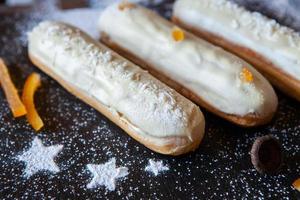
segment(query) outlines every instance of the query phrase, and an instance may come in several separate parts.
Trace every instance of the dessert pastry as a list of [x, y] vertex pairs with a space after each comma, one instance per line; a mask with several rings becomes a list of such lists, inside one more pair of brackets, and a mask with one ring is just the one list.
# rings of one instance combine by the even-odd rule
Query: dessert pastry
[[276, 86], [281, 89], [286, 93], [300, 101], [300, 38], [299, 34], [289, 28], [279, 25], [275, 20], [267, 18], [259, 13], [247, 11], [233, 2], [225, 0], [177, 0], [174, 6], [173, 15], [173, 21], [177, 24], [189, 30], [208, 41], [220, 46], [227, 50], [236, 54], [252, 64]]
[[147, 72], [112, 51], [96, 41], [78, 29], [69, 25], [63, 23], [46, 21], [41, 23], [33, 29], [29, 36], [29, 43], [28, 50], [30, 59], [36, 66], [56, 80], [71, 93], [99, 111], [119, 126], [135, 139], [154, 151], [164, 154], [177, 155], [191, 151], [197, 148], [204, 135], [204, 118], [199, 108], [193, 103], [153, 77]]
[[254, 126], [264, 124], [270, 121], [277, 107], [277, 97], [272, 87], [267, 80], [245, 61], [177, 27], [172, 23], [166, 20], [155, 13], [147, 9], [131, 3], [119, 3], [108, 7], [102, 14], [99, 21], [99, 28], [101, 32], [101, 41], [134, 62], [148, 70], [155, 76], [188, 98], [212, 112], [232, 122], [242, 126]]

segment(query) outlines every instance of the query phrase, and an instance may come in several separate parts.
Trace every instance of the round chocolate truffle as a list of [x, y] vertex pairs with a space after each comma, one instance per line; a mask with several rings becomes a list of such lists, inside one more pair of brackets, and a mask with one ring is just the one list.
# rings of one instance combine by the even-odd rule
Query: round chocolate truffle
[[258, 137], [255, 141], [252, 146], [251, 153], [251, 161], [257, 171], [261, 173], [274, 173], [278, 171], [281, 166], [282, 162], [282, 153], [281, 146], [278, 140], [272, 136], [270, 135], [265, 135], [267, 136]]

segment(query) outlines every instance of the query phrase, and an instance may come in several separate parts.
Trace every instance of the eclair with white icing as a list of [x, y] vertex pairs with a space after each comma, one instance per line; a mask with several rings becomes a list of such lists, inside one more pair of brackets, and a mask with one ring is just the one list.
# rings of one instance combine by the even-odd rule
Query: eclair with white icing
[[274, 20], [266, 17], [259, 13], [248, 11], [231, 1], [225, 0], [177, 0], [174, 7], [172, 20], [180, 26], [192, 32], [206, 40], [220, 46], [229, 51], [234, 53], [249, 62], [259, 71], [263, 74], [276, 86], [281, 89], [286, 93], [300, 101], [300, 35], [293, 30], [279, 24]]
[[236, 124], [249, 127], [264, 124], [270, 121], [277, 107], [277, 97], [272, 87], [267, 80], [250, 65], [243, 60], [177, 27], [173, 24], [150, 10], [131, 3], [120, 3], [108, 7], [102, 14], [99, 21], [99, 29], [101, 32], [101, 40], [106, 44], [129, 59], [148, 70], [155, 76], [188, 98], [212, 112]]
[[28, 50], [31, 61], [39, 68], [58, 82], [71, 93], [93, 107], [119, 126], [135, 139], [152, 150], [163, 154], [174, 155], [179, 155], [196, 149], [199, 145], [203, 137], [205, 123], [203, 115], [198, 106], [161, 82], [145, 71], [93, 39], [79, 29], [63, 23], [46, 21], [41, 23], [32, 30], [29, 34], [29, 43]]

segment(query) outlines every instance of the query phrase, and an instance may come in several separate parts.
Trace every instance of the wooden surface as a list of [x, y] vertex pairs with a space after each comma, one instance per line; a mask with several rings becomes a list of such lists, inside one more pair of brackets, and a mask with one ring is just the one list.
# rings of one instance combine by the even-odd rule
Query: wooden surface
[[[300, 176], [300, 154], [299, 150], [300, 138], [300, 103], [278, 92], [279, 98], [279, 109], [273, 121], [269, 124], [260, 128], [250, 129], [239, 128], [204, 111], [207, 123], [205, 139], [197, 151], [191, 154], [174, 158], [153, 153], [132, 139], [119, 128], [99, 113], [83, 103], [67, 92], [53, 80], [34, 67], [27, 57], [25, 32], [41, 19], [43, 15], [21, 14], [0, 16], [0, 56], [5, 58], [14, 82], [21, 91], [26, 77], [34, 70], [42, 75], [42, 87], [38, 91], [36, 95], [37, 108], [45, 123], [45, 128], [37, 135], [28, 124], [25, 118], [13, 119], [9, 109], [2, 90], [0, 90], [0, 195], [1, 199], [11, 199], [15, 198], [32, 199], [66, 198], [95, 199], [187, 199], [300, 199], [300, 193], [290, 187], [293, 181]], [[272, 175], [260, 175], [251, 164], [249, 152], [256, 137], [272, 133], [282, 143], [284, 152], [284, 165], [278, 174]], [[31, 142], [35, 136], [39, 137], [45, 145], [63, 144], [64, 148], [58, 155], [55, 160], [61, 171], [56, 174], [45, 172], [38, 173], [29, 178], [23, 178], [25, 164], [19, 161], [15, 157], [30, 147]], [[107, 161], [114, 156], [118, 165], [129, 167], [129, 176], [124, 180], [118, 181], [116, 190], [111, 193], [102, 187], [92, 190], [85, 188], [92, 178], [85, 165], [90, 163], [99, 164]], [[161, 160], [170, 167], [170, 170], [156, 177], [144, 170], [150, 158]], [[167, 1], [159, 4], [154, 3], [146, 4], [150, 8], [155, 9], [165, 16], [169, 16], [171, 1]], [[265, 11], [261, 6], [256, 7], [251, 4], [246, 4], [252, 9]]]

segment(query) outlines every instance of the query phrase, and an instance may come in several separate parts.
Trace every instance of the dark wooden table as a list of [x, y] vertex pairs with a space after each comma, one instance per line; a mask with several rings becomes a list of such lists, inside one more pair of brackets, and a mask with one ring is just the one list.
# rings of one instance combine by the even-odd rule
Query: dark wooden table
[[[0, 15], [0, 56], [4, 58], [8, 64], [13, 81], [20, 90], [23, 86], [25, 79], [31, 72], [35, 71], [42, 74], [42, 87], [38, 91], [36, 95], [37, 108], [45, 123], [44, 130], [37, 134], [32, 129], [27, 123], [25, 118], [13, 119], [2, 91], [0, 89], [0, 199], [48, 199], [52, 198], [63, 199], [69, 198], [74, 199], [210, 199], [300, 199], [300, 193], [291, 187], [292, 182], [300, 176], [300, 103], [284, 95], [278, 91], [279, 101], [279, 109], [271, 123], [262, 127], [250, 129], [239, 128], [223, 120], [204, 111], [207, 125], [205, 138], [199, 149], [191, 154], [175, 158], [161, 155], [154, 153], [133, 140], [119, 128], [99, 113], [68, 93], [57, 83], [33, 66], [27, 56], [25, 32], [32, 27], [46, 16], [43, 10], [35, 9], [31, 12], [19, 13], [4, 15]], [[32, 140], [37, 136], [47, 145], [63, 144], [64, 148], [58, 155], [55, 160], [61, 171], [55, 175], [44, 171], [24, 179], [23, 174], [25, 165], [16, 159], [17, 155], [29, 148]], [[249, 151], [255, 138], [267, 134], [272, 134], [282, 143], [284, 151], [284, 164], [280, 172], [274, 175], [260, 175], [253, 167], [250, 161]], [[99, 164], [107, 161], [113, 157], [117, 158], [117, 165], [128, 166], [129, 174], [126, 179], [117, 182], [117, 189], [111, 193], [102, 187], [91, 191], [85, 187], [92, 178], [85, 164], [92, 163]], [[289, 16], [275, 16], [273, 11], [258, 1], [249, 1], [245, 3], [249, 9], [261, 11], [270, 16], [277, 17], [281, 23], [297, 28], [294, 22], [289, 25]], [[170, 170], [156, 177], [144, 170], [150, 158], [160, 160], [169, 165]], [[150, 8], [155, 9], [165, 16], [169, 16], [171, 7], [170, 1], [156, 3], [154, 2], [145, 4]]]

